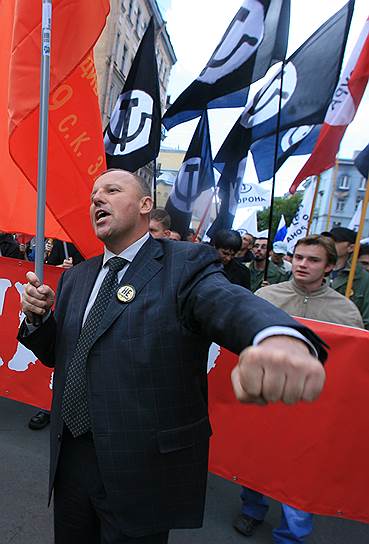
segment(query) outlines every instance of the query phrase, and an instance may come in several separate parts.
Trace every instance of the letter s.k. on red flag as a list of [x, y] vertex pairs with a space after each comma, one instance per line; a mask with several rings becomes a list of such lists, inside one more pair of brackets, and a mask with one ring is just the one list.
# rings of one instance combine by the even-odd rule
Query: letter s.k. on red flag
[[334, 166], [340, 143], [348, 125], [353, 121], [369, 79], [369, 18], [368, 18], [342, 75], [326, 115], [325, 120], [312, 153], [310, 157], [295, 179], [290, 188], [290, 192], [294, 193], [301, 182], [309, 176], [318, 174]]
[[[105, 169], [105, 156], [97, 92], [97, 82], [92, 49], [105, 25], [110, 5], [109, 0], [54, 0], [52, 4], [52, 25], [49, 114], [49, 140], [46, 201], [48, 208], [63, 229], [86, 258], [100, 252], [100, 247], [90, 227], [88, 215], [90, 194], [94, 178]], [[13, 159], [33, 186], [37, 186], [37, 167], [40, 79], [42, 1], [16, 0], [4, 0], [14, 5], [12, 48], [9, 69], [9, 150]]]

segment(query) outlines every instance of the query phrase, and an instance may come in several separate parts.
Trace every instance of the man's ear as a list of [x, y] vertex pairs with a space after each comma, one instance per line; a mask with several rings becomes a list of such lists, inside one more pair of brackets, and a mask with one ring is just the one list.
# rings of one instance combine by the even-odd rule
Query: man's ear
[[153, 208], [153, 201], [151, 197], [150, 196], [146, 196], [142, 198], [140, 202], [140, 211], [142, 215], [146, 215], [150, 213]]
[[353, 253], [355, 246], [355, 244], [350, 244], [348, 247], [348, 253], [351, 253], [349, 254]]
[[329, 273], [334, 269], [334, 265], [332, 264], [327, 264], [325, 268], [325, 275], [331, 274]]
[[164, 237], [169, 238], [171, 234], [171, 230], [167, 229], [166, 229], [163, 231]]

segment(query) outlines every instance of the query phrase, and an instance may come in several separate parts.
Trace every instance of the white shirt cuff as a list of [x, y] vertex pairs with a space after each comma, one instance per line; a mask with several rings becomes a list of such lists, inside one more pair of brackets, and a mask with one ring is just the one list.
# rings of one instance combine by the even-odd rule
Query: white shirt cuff
[[289, 327], [279, 326], [272, 326], [266, 328], [261, 331], [254, 337], [253, 341], [253, 345], [258, 345], [267, 338], [274, 336], [278, 336], [283, 335], [287, 336], [294, 337], [304, 342], [308, 347], [311, 353], [318, 359], [318, 353], [314, 345], [302, 334], [298, 331], [294, 329]]

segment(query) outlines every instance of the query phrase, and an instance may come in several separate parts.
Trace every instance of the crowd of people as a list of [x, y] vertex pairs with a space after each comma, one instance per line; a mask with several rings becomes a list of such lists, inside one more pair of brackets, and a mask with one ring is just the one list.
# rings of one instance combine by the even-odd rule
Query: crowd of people
[[[251, 300], [252, 304], [261, 304], [265, 301], [293, 316], [315, 319], [356, 327], [369, 329], [369, 245], [362, 245], [351, 294], [349, 300], [344, 296], [351, 266], [351, 260], [356, 238], [355, 232], [343, 227], [336, 227], [319, 235], [314, 234], [299, 240], [296, 245], [293, 254], [288, 254], [285, 242], [275, 242], [269, 252], [267, 238], [255, 236], [251, 233], [241, 233], [235, 230], [220, 230], [215, 236], [212, 243], [223, 266], [223, 273], [231, 284], [251, 290], [258, 297]], [[105, 186], [97, 180], [97, 185], [92, 195], [92, 207], [97, 208], [93, 212], [92, 220], [97, 236], [106, 243], [105, 258], [120, 254], [124, 273], [128, 277], [123, 288], [122, 297], [127, 296], [128, 302], [136, 296], [136, 291], [130, 283], [130, 272], [126, 273], [126, 268], [131, 269], [144, 244], [148, 244], [149, 236], [146, 231], [147, 226], [153, 240], [170, 239], [180, 244], [182, 240], [181, 234], [171, 229], [171, 219], [164, 209], [146, 210], [143, 203], [149, 204], [149, 196], [139, 178], [134, 175], [130, 182], [138, 183], [142, 209], [132, 221], [139, 226], [136, 237], [131, 239], [131, 244], [122, 252], [117, 250], [124, 246], [118, 246], [110, 230], [108, 234], [103, 233], [106, 217], [116, 219], [111, 197], [104, 194]], [[278, 544], [301, 542], [312, 532], [312, 515], [283, 503], [281, 525], [273, 531], [273, 543]], [[246, 536], [251, 536], [264, 519], [268, 509], [268, 499], [250, 488], [243, 488], [241, 494], [241, 511], [234, 522], [234, 529]], [[178, 311], [184, 312], [181, 319], [188, 331], [192, 331], [194, 317], [196, 313], [196, 325], [211, 336], [217, 328], [211, 321], [209, 312], [218, 311], [218, 307], [208, 308], [205, 313], [198, 307], [196, 299], [191, 300], [191, 292], [197, 289], [193, 274], [185, 267], [181, 274], [188, 274], [186, 281], [180, 288], [180, 296], [184, 299]], [[63, 459], [69, 456], [75, 461], [74, 445], [78, 443], [78, 455], [93, 456], [91, 445], [98, 438], [90, 433], [92, 422], [87, 423], [82, 435], [86, 440], [79, 442], [72, 438], [79, 435], [74, 431], [73, 424], [69, 425], [63, 404], [61, 411], [64, 423], [57, 431], [58, 441], [63, 440]], [[51, 336], [56, 334], [50, 313], [50, 309], [54, 301], [51, 291], [42, 290], [34, 276], [28, 276], [30, 288], [27, 292], [23, 309], [28, 317], [31, 307], [47, 319], [40, 329], [46, 328]], [[82, 262], [83, 258], [73, 244], [47, 239], [45, 243], [45, 263], [69, 269]], [[5, 233], [0, 233], [0, 255], [19, 259], [34, 260], [34, 243], [33, 238], [25, 243], [21, 236]], [[201, 244], [193, 228], [189, 230], [184, 240], [198, 244], [198, 248], [190, 256], [198, 262], [191, 263], [203, 279], [208, 274], [212, 277], [218, 277], [212, 259], [206, 253], [205, 244]], [[28, 324], [21, 329], [22, 341], [36, 353], [43, 362], [49, 366], [54, 364], [53, 357], [45, 347], [45, 341], [39, 348], [39, 341], [28, 343], [28, 339], [40, 333]], [[60, 473], [52, 474], [58, 489], [56, 497], [56, 534], [69, 535], [68, 530], [61, 519], [66, 513], [59, 500], [65, 501], [67, 490], [60, 491]], [[146, 339], [154, 333], [153, 326], [160, 328], [156, 320], [161, 319], [162, 326], [169, 321], [163, 316], [159, 317], [155, 308], [152, 324], [143, 314], [139, 317]], [[167, 542], [167, 526], [164, 522], [156, 526], [149, 523], [143, 529], [143, 534], [152, 532], [159, 536], [146, 542]], [[50, 421], [49, 412], [39, 411], [29, 422], [30, 428], [36, 430], [44, 428]], [[173, 263], [175, 274], [181, 266], [181, 246], [175, 245], [161, 249], [170, 263], [173, 253], [178, 261]], [[225, 345], [237, 352], [242, 351], [224, 334], [229, 328], [215, 335], [216, 340], [224, 340]], [[119, 179], [110, 172], [110, 183], [118, 185], [118, 192], [122, 184], [126, 188], [127, 179]], [[101, 282], [98, 278], [91, 296], [98, 297], [105, 281], [102, 276]], [[176, 451], [177, 447], [172, 444], [170, 437], [163, 434], [163, 447]], [[243, 291], [228, 291], [225, 300], [238, 300]], [[229, 288], [222, 281], [211, 286], [220, 294]], [[126, 223], [119, 232], [120, 239], [128, 234], [128, 219], [124, 219]], [[194, 518], [189, 512], [190, 526], [197, 526], [199, 522], [197, 514]], [[183, 521], [173, 520], [169, 522], [169, 528], [183, 525]], [[312, 343], [314, 353], [320, 353], [319, 343], [314, 339]], [[291, 330], [291, 323], [282, 320], [281, 327]], [[132, 344], [141, 354], [142, 347], [133, 343], [135, 337], [131, 332]], [[204, 273], [200, 271], [202, 260], [208, 260]], [[179, 337], [178, 344], [184, 352], [188, 349]], [[127, 534], [135, 534], [137, 523], [131, 533], [131, 526], [126, 526]], [[91, 301], [87, 306], [93, 315], [95, 302]], [[63, 478], [69, 471], [69, 466], [63, 465]], [[238, 302], [234, 310], [243, 312], [243, 308]], [[60, 308], [56, 314], [56, 319], [63, 319]], [[168, 279], [168, 291], [175, 280]], [[101, 454], [100, 445], [96, 445], [97, 456]], [[223, 319], [227, 318], [228, 312], [223, 308]], [[186, 342], [196, 342], [189, 335]], [[142, 412], [140, 419], [142, 425], [142, 418], [149, 417]], [[206, 288], [200, 295], [206, 299]], [[86, 312], [83, 323], [89, 323]], [[126, 326], [133, 327], [133, 316], [131, 321]], [[186, 354], [180, 354], [178, 359], [186, 358]], [[59, 357], [64, 358], [59, 346]], [[183, 406], [178, 405], [179, 412], [183, 411]], [[108, 178], [109, 174], [105, 174], [100, 179]], [[77, 340], [73, 338], [72, 345], [76, 344]], [[146, 312], [150, 312], [149, 307], [145, 306]], [[191, 402], [199, 403], [194, 397]], [[105, 483], [106, 474], [101, 476]], [[113, 358], [117, 347], [111, 353]], [[168, 389], [167, 395], [173, 395]], [[311, 346], [311, 339], [306, 342]], [[83, 324], [81, 337], [85, 328]], [[114, 345], [118, 342], [112, 338]], [[155, 249], [159, 255], [161, 250]], [[231, 323], [233, 312], [229, 318]], [[64, 334], [72, 334], [68, 330]], [[167, 373], [172, 372], [166, 367]], [[207, 318], [211, 323], [205, 323]], [[101, 522], [101, 512], [98, 513]], [[63, 403], [67, 402], [63, 396]], [[94, 432], [98, 433], [95, 427]]]

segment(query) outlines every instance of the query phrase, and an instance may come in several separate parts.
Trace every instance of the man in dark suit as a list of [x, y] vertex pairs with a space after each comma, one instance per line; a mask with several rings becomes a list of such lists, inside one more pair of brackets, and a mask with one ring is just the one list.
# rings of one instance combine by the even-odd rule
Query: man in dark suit
[[[51, 426], [50, 494], [54, 486], [55, 539], [57, 544], [119, 544], [123, 543], [160, 544], [167, 542], [169, 529], [201, 526], [205, 496], [210, 428], [208, 417], [206, 376], [208, 348], [212, 340], [241, 355], [232, 375], [233, 388], [239, 401], [257, 403], [311, 401], [319, 395], [324, 383], [324, 368], [313, 353], [324, 360], [326, 354], [317, 337], [286, 314], [226, 279], [215, 250], [203, 245], [152, 239], [148, 232], [152, 200], [145, 180], [127, 172], [114, 170], [103, 174], [95, 182], [91, 199], [91, 221], [97, 236], [105, 245], [104, 255], [86, 261], [65, 272], [59, 283], [54, 314], [50, 312], [54, 299], [54, 292], [30, 271], [23, 298], [23, 310], [27, 317], [19, 333], [20, 340], [36, 354], [44, 364], [55, 368]], [[31, 324], [32, 313], [43, 317], [39, 328]]]

